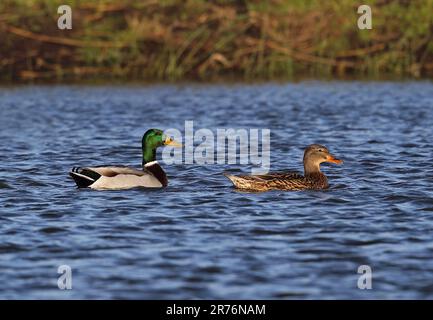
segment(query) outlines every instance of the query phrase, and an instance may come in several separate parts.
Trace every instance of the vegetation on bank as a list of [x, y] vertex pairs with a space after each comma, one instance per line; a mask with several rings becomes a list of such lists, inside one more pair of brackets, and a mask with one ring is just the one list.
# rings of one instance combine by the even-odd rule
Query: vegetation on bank
[[[202, 79], [206, 80], [233, 76], [247, 80], [262, 79], [291, 78], [301, 76], [317, 77], [334, 76], [358, 76], [379, 77], [384, 75], [396, 77], [433, 77], [433, 0], [368, 0], [362, 1], [344, 0], [271, 0], [267, 1], [191, 0], [101, 0], [97, 1], [63, 0], [0, 0], [0, 80], [48, 79], [53, 80], [103, 78], [159, 80]], [[73, 12], [73, 30], [59, 30], [57, 26], [57, 7], [64, 4], [71, 5]], [[360, 4], [370, 4], [373, 15], [373, 30], [359, 30], [357, 9]]]

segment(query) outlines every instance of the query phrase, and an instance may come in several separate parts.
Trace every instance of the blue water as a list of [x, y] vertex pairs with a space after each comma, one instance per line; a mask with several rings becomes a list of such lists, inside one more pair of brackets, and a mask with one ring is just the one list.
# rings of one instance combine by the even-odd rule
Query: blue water
[[[0, 93], [0, 298], [48, 299], [84, 299], [117, 298], [124, 299], [241, 298], [312, 299], [433, 298], [433, 150], [431, 141], [433, 130], [433, 84], [428, 82], [303, 82], [294, 84], [143, 86], [50, 86], [2, 87]], [[302, 151], [310, 143], [322, 143], [345, 162], [343, 166], [323, 165], [331, 186], [327, 191], [247, 193], [235, 191], [222, 171], [249, 172], [249, 165], [162, 165], [169, 176], [169, 187], [162, 190], [137, 189], [122, 191], [78, 190], [67, 174], [71, 167], [117, 164], [139, 167], [141, 160], [140, 142], [143, 132], [151, 127], [184, 129], [184, 120], [193, 120], [196, 128], [271, 128], [271, 154], [272, 170], [293, 169], [302, 171]], [[59, 290], [57, 286], [57, 267], [64, 264], [72, 267], [72, 290]], [[360, 290], [357, 286], [359, 265], [369, 265], [373, 270], [372, 290]]]

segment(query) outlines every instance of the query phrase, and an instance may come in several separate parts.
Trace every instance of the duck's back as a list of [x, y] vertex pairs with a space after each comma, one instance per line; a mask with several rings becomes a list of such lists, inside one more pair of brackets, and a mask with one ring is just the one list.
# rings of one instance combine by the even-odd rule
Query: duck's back
[[322, 174], [306, 177], [296, 172], [276, 172], [263, 175], [239, 175], [241, 176], [226, 175], [226, 177], [230, 179], [236, 188], [241, 189], [257, 191], [278, 190], [314, 190], [323, 189], [328, 187], [326, 176]]

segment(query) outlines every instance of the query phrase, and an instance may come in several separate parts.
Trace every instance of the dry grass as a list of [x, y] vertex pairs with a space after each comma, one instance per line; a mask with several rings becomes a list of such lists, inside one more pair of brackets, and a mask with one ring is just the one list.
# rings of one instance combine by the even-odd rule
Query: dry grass
[[[79, 1], [35, 0], [31, 1], [3, 0], [0, 4], [0, 30], [2, 41], [0, 52], [0, 77], [7, 80], [46, 79], [62, 80], [66, 79], [107, 78], [165, 80], [191, 79], [208, 80], [218, 77], [233, 76], [249, 79], [291, 78], [297, 76], [397, 76], [427, 77], [433, 75], [433, 0], [399, 0], [364, 1], [373, 8], [373, 30], [358, 30], [357, 25], [357, 3], [348, 0], [312, 1], [275, 0], [265, 1], [202, 1], [198, 0], [144, 1]], [[57, 30], [57, 5], [69, 3], [73, 9], [73, 31]]]

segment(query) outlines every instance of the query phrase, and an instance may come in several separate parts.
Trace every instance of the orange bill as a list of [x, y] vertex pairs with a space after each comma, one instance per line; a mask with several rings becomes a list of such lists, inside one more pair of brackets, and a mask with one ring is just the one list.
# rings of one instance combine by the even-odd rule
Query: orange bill
[[327, 159], [327, 162], [330, 162], [338, 164], [342, 164], [343, 162], [342, 160], [338, 159], [331, 155], [329, 155]]

